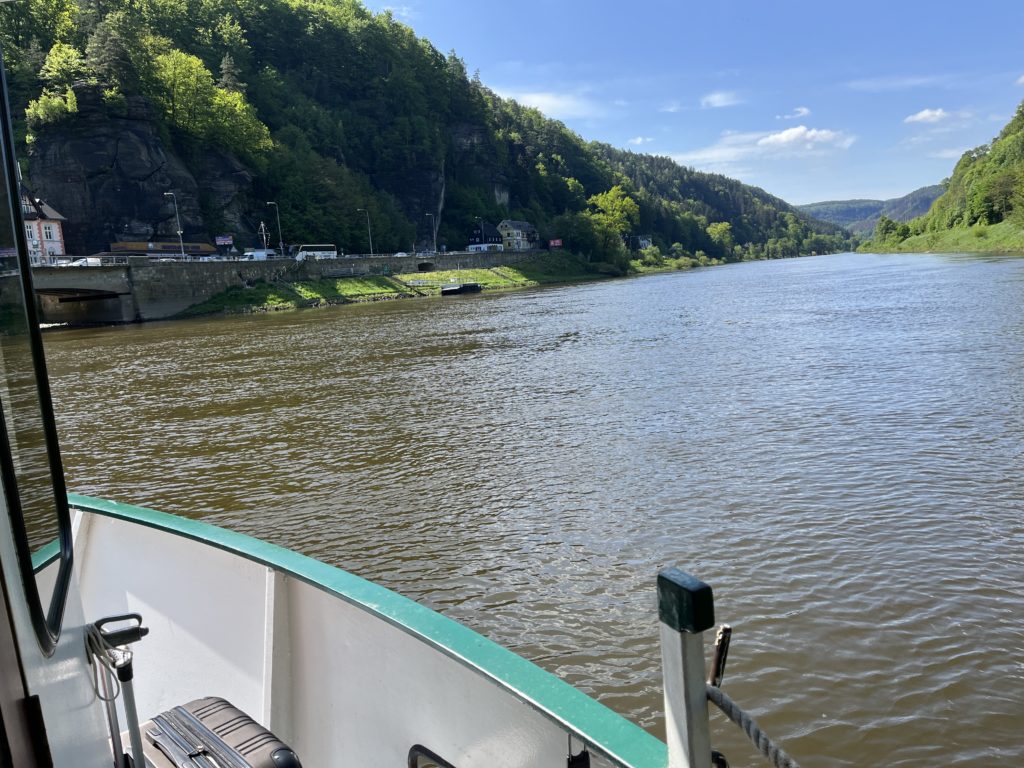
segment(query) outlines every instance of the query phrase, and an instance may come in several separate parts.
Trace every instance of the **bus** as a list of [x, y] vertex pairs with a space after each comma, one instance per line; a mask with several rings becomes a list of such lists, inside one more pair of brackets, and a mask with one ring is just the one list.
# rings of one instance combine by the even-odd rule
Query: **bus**
[[309, 259], [317, 260], [334, 259], [338, 258], [338, 250], [336, 246], [332, 244], [303, 244], [292, 247], [292, 254], [297, 261], [303, 261]]

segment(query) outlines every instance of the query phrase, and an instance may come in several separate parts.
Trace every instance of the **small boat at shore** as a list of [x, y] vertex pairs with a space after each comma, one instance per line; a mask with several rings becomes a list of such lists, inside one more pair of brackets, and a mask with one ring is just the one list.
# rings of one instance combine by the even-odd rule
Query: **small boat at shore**
[[482, 291], [482, 287], [479, 283], [473, 282], [457, 283], [442, 285], [440, 290], [441, 296], [446, 296], [473, 293], [478, 293]]

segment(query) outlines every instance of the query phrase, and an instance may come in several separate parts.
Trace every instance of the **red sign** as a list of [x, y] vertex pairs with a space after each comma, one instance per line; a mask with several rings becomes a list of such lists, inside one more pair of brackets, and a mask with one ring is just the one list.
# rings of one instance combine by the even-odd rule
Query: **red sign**
[[549, 242], [549, 247], [554, 248], [562, 247], [563, 243], [562, 239], [551, 239]]

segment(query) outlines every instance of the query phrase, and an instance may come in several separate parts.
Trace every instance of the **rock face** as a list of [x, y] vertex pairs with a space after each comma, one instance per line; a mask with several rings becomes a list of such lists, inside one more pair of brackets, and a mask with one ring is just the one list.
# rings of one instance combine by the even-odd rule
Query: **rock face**
[[222, 153], [207, 151], [186, 161], [170, 148], [158, 127], [150, 104], [140, 96], [130, 96], [114, 108], [105, 104], [99, 87], [80, 84], [75, 87], [79, 111], [73, 118], [41, 129], [29, 151], [29, 178], [33, 191], [66, 217], [65, 238], [69, 254], [85, 254], [106, 250], [113, 241], [177, 240], [174, 204], [167, 192], [175, 193], [185, 241], [211, 241], [213, 235], [203, 213], [219, 228], [239, 234], [250, 231], [243, 220], [254, 175], [234, 158]]

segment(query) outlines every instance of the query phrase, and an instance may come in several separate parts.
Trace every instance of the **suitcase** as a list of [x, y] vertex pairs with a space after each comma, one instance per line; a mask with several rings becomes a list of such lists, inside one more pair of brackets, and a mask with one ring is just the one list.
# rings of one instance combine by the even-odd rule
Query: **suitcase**
[[171, 761], [176, 768], [302, 768], [295, 753], [272, 733], [222, 698], [207, 697], [174, 708], [154, 717], [151, 725], [145, 729], [145, 738]]

